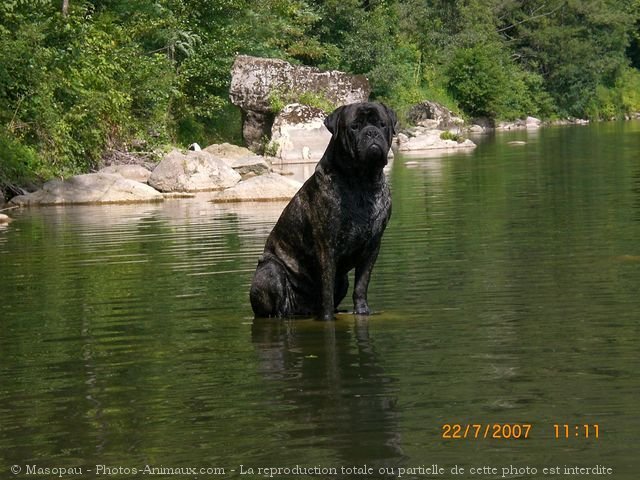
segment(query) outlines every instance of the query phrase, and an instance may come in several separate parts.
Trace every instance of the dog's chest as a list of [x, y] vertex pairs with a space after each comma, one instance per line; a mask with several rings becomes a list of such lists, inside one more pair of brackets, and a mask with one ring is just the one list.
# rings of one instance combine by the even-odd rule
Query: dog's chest
[[338, 216], [340, 225], [337, 234], [338, 249], [348, 255], [356, 254], [367, 245], [384, 230], [388, 216], [389, 202], [384, 190], [380, 190], [368, 195], [363, 195], [358, 192], [343, 196], [340, 205], [340, 211]]

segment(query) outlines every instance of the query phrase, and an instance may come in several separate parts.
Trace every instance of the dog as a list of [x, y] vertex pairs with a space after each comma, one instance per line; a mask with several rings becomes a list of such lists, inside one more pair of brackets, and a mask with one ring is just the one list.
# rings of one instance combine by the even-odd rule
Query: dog
[[267, 240], [253, 277], [250, 292], [250, 300], [255, 317], [276, 317], [315, 316], [325, 320], [333, 319], [337, 308], [346, 295], [349, 287], [348, 273], [355, 268], [353, 297], [354, 313], [360, 315], [371, 314], [366, 297], [373, 267], [379, 252], [381, 239], [391, 215], [391, 196], [383, 169], [387, 163], [388, 155], [396, 129], [397, 118], [393, 110], [380, 103], [366, 102], [341, 106], [326, 118], [324, 124], [332, 135], [329, 144], [314, 173], [303, 185], [283, 211]]

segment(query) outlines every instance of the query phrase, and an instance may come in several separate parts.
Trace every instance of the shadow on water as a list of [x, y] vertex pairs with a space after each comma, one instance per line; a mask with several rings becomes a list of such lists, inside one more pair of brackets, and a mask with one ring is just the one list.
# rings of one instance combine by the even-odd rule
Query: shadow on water
[[337, 465], [358, 465], [367, 464], [375, 469], [397, 465], [404, 457], [401, 447], [401, 436], [399, 431], [396, 389], [397, 379], [386, 374], [378, 359], [374, 341], [369, 332], [369, 318], [355, 316], [352, 321], [341, 319], [334, 322], [320, 322], [312, 320], [254, 320], [252, 327], [252, 340], [259, 357], [259, 371], [264, 378], [279, 385], [283, 394], [277, 401], [289, 405], [292, 410], [286, 413], [298, 418], [305, 427], [296, 433], [296, 437], [314, 447], [335, 449]]

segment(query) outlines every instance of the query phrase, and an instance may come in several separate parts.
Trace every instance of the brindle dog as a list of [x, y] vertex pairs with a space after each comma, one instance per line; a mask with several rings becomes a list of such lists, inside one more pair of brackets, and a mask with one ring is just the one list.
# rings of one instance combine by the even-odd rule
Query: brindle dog
[[354, 310], [355, 314], [368, 315], [370, 311], [367, 301], [367, 294], [371, 273], [379, 251], [382, 236], [391, 215], [391, 197], [383, 169], [386, 164], [397, 120], [394, 111], [379, 103], [358, 103], [340, 107], [326, 118], [325, 125], [332, 134], [330, 142], [314, 173], [303, 185], [284, 210], [269, 236], [252, 281], [250, 296], [252, 308], [257, 317], [317, 316], [322, 319], [332, 319], [338, 305], [346, 295], [348, 288], [348, 272], [355, 268], [355, 284], [353, 294]]

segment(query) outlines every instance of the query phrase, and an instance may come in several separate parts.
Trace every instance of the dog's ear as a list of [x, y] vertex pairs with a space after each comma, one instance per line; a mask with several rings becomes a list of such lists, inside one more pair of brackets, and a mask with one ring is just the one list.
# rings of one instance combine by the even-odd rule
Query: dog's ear
[[383, 106], [389, 118], [391, 125], [392, 135], [395, 135], [398, 131], [398, 123], [397, 116], [394, 110], [390, 108], [383, 104]]
[[325, 118], [324, 123], [325, 127], [329, 130], [329, 132], [333, 134], [336, 132], [339, 118], [341, 114], [345, 107], [346, 106], [341, 106], [336, 109], [330, 114]]

